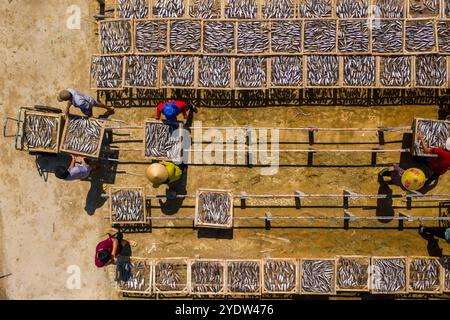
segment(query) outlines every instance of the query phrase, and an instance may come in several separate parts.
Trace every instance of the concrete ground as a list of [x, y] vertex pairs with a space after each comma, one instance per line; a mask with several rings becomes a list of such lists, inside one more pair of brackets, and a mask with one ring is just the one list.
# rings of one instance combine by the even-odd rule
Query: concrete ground
[[[102, 192], [107, 192], [110, 186], [145, 187], [148, 194], [164, 194], [166, 188], [152, 189], [145, 178], [125, 173], [143, 174], [146, 165], [141, 153], [121, 152], [117, 172], [104, 172], [89, 182], [63, 183], [49, 173], [47, 181], [39, 175], [36, 165], [45, 166], [65, 159], [37, 159], [27, 153], [14, 150], [12, 138], [1, 138], [0, 143], [1, 183], [0, 214], [0, 275], [13, 274], [0, 280], [0, 299], [104, 299], [117, 298], [111, 286], [113, 268], [97, 269], [93, 263], [93, 251], [97, 242], [102, 239], [102, 230], [108, 226], [108, 203], [99, 197]], [[336, 255], [429, 255], [450, 254], [448, 246], [442, 241], [427, 241], [417, 234], [417, 223], [406, 223], [404, 231], [398, 231], [396, 222], [377, 221], [352, 223], [350, 230], [343, 230], [341, 221], [297, 221], [292, 219], [272, 222], [272, 230], [265, 230], [263, 221], [237, 221], [232, 233], [219, 231], [209, 232], [193, 230], [191, 222], [169, 221], [153, 222], [150, 232], [126, 234], [126, 239], [137, 241], [137, 246], [132, 248], [134, 256], [149, 257], [253, 258], [272, 257], [332, 257]], [[0, 2], [0, 11], [6, 13], [0, 24], [0, 55], [3, 59], [0, 63], [0, 117], [16, 116], [19, 107], [40, 104], [62, 107], [56, 100], [56, 93], [63, 88], [74, 87], [94, 95], [89, 89], [89, 58], [97, 51], [96, 24], [92, 16], [97, 13], [95, 1], [40, 1], [13, 0]], [[193, 165], [188, 167], [186, 192], [193, 195], [198, 188], [230, 189], [236, 194], [244, 191], [250, 194], [292, 194], [297, 190], [307, 193], [342, 193], [343, 188], [359, 193], [374, 194], [391, 192], [377, 183], [377, 172], [401, 160], [399, 154], [379, 155], [377, 168], [370, 166], [370, 154], [321, 154], [314, 155], [314, 167], [306, 167], [306, 156], [299, 154], [281, 155], [279, 173], [267, 176], [261, 175], [261, 167]], [[375, 108], [323, 107], [245, 109], [203, 109], [194, 117], [206, 126], [303, 127], [307, 126], [332, 127], [409, 126], [414, 117], [437, 118], [437, 106], [395, 106]], [[302, 210], [295, 209], [293, 199], [277, 200], [251, 200], [243, 210], [236, 201], [236, 217], [263, 216], [269, 210], [274, 216], [319, 215], [342, 216], [341, 200], [304, 200]], [[360, 200], [353, 202], [350, 211], [361, 216], [389, 215], [403, 210], [417, 216], [437, 216], [440, 210], [433, 203], [417, 203], [408, 211], [405, 203], [396, 198], [391, 204], [375, 200]], [[377, 137], [375, 133], [349, 133], [324, 132], [317, 135], [318, 147], [334, 149], [343, 147], [364, 149], [376, 147]], [[151, 216], [187, 217], [194, 214], [194, 200], [186, 199], [178, 208], [151, 200]], [[143, 119], [154, 116], [154, 106], [136, 109], [118, 109], [115, 119], [122, 119], [132, 125], [142, 125]], [[81, 9], [81, 30], [67, 29], [67, 9], [74, 4]], [[387, 133], [385, 149], [401, 148], [404, 133]], [[442, 177], [431, 193], [449, 193], [450, 174]], [[307, 141], [307, 135], [281, 133], [280, 141]], [[307, 144], [281, 144], [280, 148], [308, 148]], [[74, 288], [73, 279], [79, 269], [81, 277], [80, 289]], [[142, 140], [142, 132], [129, 130], [134, 138]], [[342, 147], [331, 143], [351, 141], [356, 143]], [[126, 143], [124, 147], [139, 148], [141, 143]], [[99, 176], [114, 176], [113, 180], [101, 182]], [[391, 187], [392, 193], [403, 193], [398, 187]], [[14, 126], [10, 123], [7, 131], [14, 131]]]

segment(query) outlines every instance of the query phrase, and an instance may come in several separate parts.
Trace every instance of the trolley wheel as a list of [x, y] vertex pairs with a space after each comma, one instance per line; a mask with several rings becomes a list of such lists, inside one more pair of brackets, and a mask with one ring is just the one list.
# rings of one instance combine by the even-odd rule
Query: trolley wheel
[[55, 113], [62, 113], [62, 110], [58, 108], [48, 106], [36, 105], [34, 107], [35, 110], [44, 111]]

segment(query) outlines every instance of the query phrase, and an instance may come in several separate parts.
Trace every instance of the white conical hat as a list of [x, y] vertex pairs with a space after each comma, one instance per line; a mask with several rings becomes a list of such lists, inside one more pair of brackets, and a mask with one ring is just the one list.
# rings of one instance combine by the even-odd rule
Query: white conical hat
[[446, 141], [446, 149], [450, 151], [450, 139], [449, 137]]
[[146, 171], [146, 175], [149, 180], [154, 184], [154, 187], [158, 187], [160, 185], [164, 183], [168, 180], [168, 172], [165, 166], [159, 163], [154, 163], [148, 167]]

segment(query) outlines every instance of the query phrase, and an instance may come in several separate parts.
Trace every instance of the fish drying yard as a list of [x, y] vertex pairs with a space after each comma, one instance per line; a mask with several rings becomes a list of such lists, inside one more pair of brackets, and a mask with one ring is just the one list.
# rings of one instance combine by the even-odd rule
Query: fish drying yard
[[[217, 298], [348, 299], [450, 299], [450, 247], [445, 240], [418, 234], [419, 225], [450, 227], [450, 172], [419, 192], [381, 183], [378, 173], [399, 163], [402, 168], [420, 168], [429, 178], [433, 173], [426, 163], [415, 163], [413, 157], [430, 156], [418, 141], [421, 134], [426, 145], [443, 149], [450, 134], [450, 121], [445, 121], [439, 103], [450, 94], [450, 0], [82, 0], [8, 0], [0, 3], [5, 18], [0, 24], [0, 116], [5, 124], [1, 146], [0, 251], [0, 299], [213, 299]], [[109, 118], [100, 117], [103, 110], [94, 107], [92, 118], [83, 117], [73, 106], [68, 117], [63, 114], [67, 102], [57, 102], [58, 92], [67, 88], [76, 88], [116, 110]], [[104, 230], [113, 227], [124, 233], [125, 246], [116, 264], [97, 269], [94, 262], [96, 244], [105, 238]], [[153, 161], [177, 162], [182, 160], [188, 165], [174, 191], [165, 185], [155, 188], [146, 176], [146, 170]], [[98, 165], [87, 180], [67, 182], [55, 178], [55, 167], [70, 164], [70, 154], [94, 159]], [[174, 99], [189, 101], [200, 109], [181, 122], [156, 120], [156, 105]]]

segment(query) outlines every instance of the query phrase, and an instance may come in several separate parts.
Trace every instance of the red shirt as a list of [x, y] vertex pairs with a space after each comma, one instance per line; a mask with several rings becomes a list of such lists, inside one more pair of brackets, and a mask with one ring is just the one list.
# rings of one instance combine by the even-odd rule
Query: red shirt
[[178, 100], [171, 100], [167, 102], [163, 102], [157, 105], [157, 110], [156, 119], [160, 119], [163, 107], [167, 104], [165, 103], [169, 103], [173, 101], [177, 107], [181, 110], [178, 114], [183, 113], [183, 115], [186, 119], [187, 115], [187, 113], [186, 109], [187, 105], [185, 102]]
[[105, 240], [104, 240], [97, 244], [96, 248], [95, 259], [95, 265], [99, 268], [103, 267], [106, 264], [102, 262], [97, 258], [98, 251], [99, 252], [103, 250], [106, 250], [111, 253], [112, 253], [113, 247], [113, 242], [112, 238], [114, 238], [110, 236]]
[[437, 154], [438, 156], [437, 158], [433, 158], [430, 162], [429, 164], [429, 168], [434, 172], [440, 175], [444, 174], [449, 169], [450, 165], [450, 152], [444, 149], [440, 148], [433, 148], [429, 151], [433, 154]]

